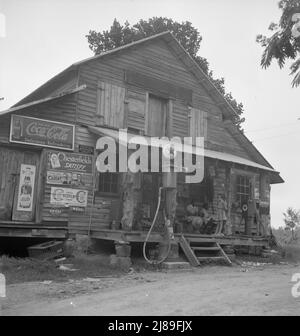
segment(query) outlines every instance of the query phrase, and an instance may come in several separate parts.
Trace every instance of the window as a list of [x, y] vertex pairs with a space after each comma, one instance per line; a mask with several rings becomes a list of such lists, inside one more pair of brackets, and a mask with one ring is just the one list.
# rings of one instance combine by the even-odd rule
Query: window
[[106, 172], [104, 173], [99, 173], [98, 191], [101, 192], [110, 193], [114, 193], [114, 194], [118, 193], [118, 178], [119, 174], [117, 173]]
[[249, 199], [251, 194], [251, 188], [250, 179], [248, 176], [242, 175], [238, 175], [237, 178], [236, 193], [237, 199], [240, 203], [241, 204], [245, 202], [248, 202]]

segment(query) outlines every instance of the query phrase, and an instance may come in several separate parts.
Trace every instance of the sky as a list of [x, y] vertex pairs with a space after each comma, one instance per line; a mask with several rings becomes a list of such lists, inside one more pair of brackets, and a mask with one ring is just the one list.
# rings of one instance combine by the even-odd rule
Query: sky
[[267, 71], [260, 68], [262, 49], [255, 41], [257, 34], [268, 34], [267, 28], [272, 21], [277, 22], [281, 13], [277, 5], [277, 0], [151, 0], [4, 0], [0, 0], [0, 97], [5, 97], [0, 102], [0, 110], [6, 109], [31, 92], [56, 74], [76, 61], [92, 56], [85, 36], [91, 30], [101, 31], [109, 28], [116, 17], [122, 24], [127, 20], [131, 23], [154, 16], [165, 16], [177, 21], [190, 21], [203, 37], [199, 54], [207, 58], [216, 77], [224, 77], [226, 89], [231, 92], [236, 99], [244, 104], [244, 116], [246, 120], [244, 127], [246, 134], [284, 179], [285, 183], [272, 186], [271, 201], [271, 214], [272, 226], [277, 227], [283, 225], [283, 213], [289, 206], [300, 210], [300, 153], [299, 149], [300, 139], [300, 88], [292, 88], [288, 67], [280, 70], [275, 62]]

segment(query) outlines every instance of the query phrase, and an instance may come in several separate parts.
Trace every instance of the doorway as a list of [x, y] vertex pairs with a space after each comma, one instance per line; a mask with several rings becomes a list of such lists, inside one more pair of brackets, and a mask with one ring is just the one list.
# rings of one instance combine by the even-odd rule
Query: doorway
[[31, 222], [35, 220], [35, 214], [37, 194], [37, 184], [39, 172], [40, 158], [40, 152], [24, 149], [13, 149], [4, 147], [0, 147], [0, 220], [7, 221], [18, 221]]
[[167, 114], [168, 100], [163, 98], [158, 97], [153, 95], [149, 95], [149, 110], [148, 131], [147, 129], [148, 133], [149, 136], [160, 137], [165, 136], [166, 132], [166, 118]]

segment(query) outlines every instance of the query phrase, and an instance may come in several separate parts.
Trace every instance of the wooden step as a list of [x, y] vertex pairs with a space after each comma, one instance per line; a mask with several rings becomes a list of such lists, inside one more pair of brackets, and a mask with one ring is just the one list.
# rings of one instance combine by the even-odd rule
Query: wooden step
[[215, 246], [213, 247], [209, 247], [191, 246], [192, 250], [197, 251], [220, 251], [220, 248]]
[[214, 243], [217, 241], [213, 238], [206, 238], [190, 237], [186, 237], [186, 240], [191, 243]]
[[220, 248], [220, 252], [223, 256], [228, 264], [229, 265], [231, 266], [232, 264], [231, 260], [229, 258], [222, 248], [220, 244], [218, 243], [216, 243], [216, 246]]
[[218, 261], [222, 260], [226, 262], [228, 261], [222, 256], [210, 256], [208, 257], [197, 257], [198, 261], [206, 261], [211, 260]]
[[192, 266], [198, 266], [200, 265], [199, 261], [195, 255], [188, 242], [182, 234], [179, 240], [179, 243], [181, 247], [187, 258]]

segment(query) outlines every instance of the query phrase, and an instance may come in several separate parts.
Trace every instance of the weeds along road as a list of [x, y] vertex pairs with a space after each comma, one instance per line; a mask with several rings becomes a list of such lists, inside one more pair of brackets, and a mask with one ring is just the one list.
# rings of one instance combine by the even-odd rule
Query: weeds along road
[[261, 267], [226, 267], [218, 266], [199, 268], [192, 271], [152, 272], [136, 273], [115, 279], [101, 279], [97, 286], [87, 290], [86, 294], [82, 295], [80, 290], [69, 290], [66, 297], [62, 297], [57, 293], [63, 293], [61, 283], [42, 284], [32, 283], [12, 285], [8, 286], [8, 296], [2, 310], [2, 315], [300, 315], [300, 297], [294, 298], [290, 292], [295, 283], [291, 281], [293, 274], [300, 273], [300, 266], [290, 265], [268, 265]]

